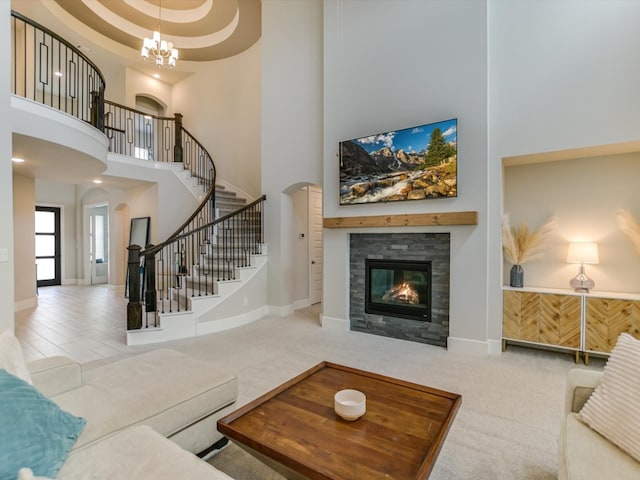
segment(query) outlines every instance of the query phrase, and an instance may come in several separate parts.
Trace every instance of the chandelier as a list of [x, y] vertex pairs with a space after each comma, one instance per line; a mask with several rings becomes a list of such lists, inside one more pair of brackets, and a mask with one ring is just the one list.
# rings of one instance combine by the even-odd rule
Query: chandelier
[[160, 0], [159, 5], [159, 17], [158, 30], [153, 32], [153, 38], [144, 38], [141, 54], [145, 60], [154, 62], [160, 68], [164, 66], [171, 68], [175, 67], [178, 57], [178, 50], [173, 47], [173, 43], [161, 39], [160, 29], [162, 8]]

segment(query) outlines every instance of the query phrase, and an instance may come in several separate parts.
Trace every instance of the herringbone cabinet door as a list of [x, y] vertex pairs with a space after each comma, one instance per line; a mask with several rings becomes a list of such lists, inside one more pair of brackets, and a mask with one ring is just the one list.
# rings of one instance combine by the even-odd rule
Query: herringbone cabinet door
[[538, 325], [537, 314], [538, 294], [529, 292], [503, 291], [503, 337], [513, 339], [538, 342]]
[[581, 299], [577, 296], [549, 294], [540, 294], [539, 316], [540, 324], [540, 342], [548, 344], [576, 348], [580, 348], [581, 322]]
[[574, 348], [580, 348], [581, 320], [581, 301], [579, 296], [571, 295], [510, 291], [504, 290], [503, 295], [503, 337], [510, 339]]
[[585, 347], [587, 351], [593, 351], [607, 353], [611, 352], [616, 343], [618, 337], [623, 331], [640, 339], [640, 301], [606, 298], [591, 298], [586, 299], [586, 342]]

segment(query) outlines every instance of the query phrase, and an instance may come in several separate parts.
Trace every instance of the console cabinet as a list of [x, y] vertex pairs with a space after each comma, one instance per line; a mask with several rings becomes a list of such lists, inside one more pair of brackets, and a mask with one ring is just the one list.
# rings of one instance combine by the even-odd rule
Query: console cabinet
[[574, 351], [578, 363], [580, 353], [584, 353], [585, 364], [589, 362], [589, 353], [606, 354], [610, 353], [615, 344], [620, 333], [626, 332], [640, 339], [640, 296], [631, 294], [605, 293], [577, 293], [570, 290], [535, 289], [518, 289], [510, 287], [503, 287], [503, 351], [509, 341], [521, 343], [559, 348]]
[[511, 340], [574, 350], [578, 358], [581, 345], [581, 296], [575, 295], [515, 290], [503, 290], [503, 349], [505, 349], [507, 341]]

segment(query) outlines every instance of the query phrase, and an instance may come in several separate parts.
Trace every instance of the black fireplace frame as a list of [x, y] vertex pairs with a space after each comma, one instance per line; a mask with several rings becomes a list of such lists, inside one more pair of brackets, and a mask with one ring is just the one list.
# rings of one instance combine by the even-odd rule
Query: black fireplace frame
[[[432, 268], [431, 261], [415, 260], [399, 260], [375, 259], [365, 258], [365, 313], [397, 317], [425, 322], [431, 321], [432, 312], [431, 311], [432, 303], [431, 299], [432, 285]], [[428, 289], [427, 287], [426, 309], [416, 307], [397, 304], [389, 304], [372, 301], [371, 296], [370, 284], [371, 280], [371, 271], [376, 268], [384, 267], [386, 269], [398, 269], [423, 272], [427, 274]]]

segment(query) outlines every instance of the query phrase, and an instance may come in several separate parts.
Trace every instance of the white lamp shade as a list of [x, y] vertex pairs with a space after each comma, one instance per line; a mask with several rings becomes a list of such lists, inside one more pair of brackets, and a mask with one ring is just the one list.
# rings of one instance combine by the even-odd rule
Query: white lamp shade
[[597, 243], [593, 242], [573, 242], [569, 244], [569, 248], [567, 258], [567, 263], [594, 264], [599, 264], [599, 259]]

